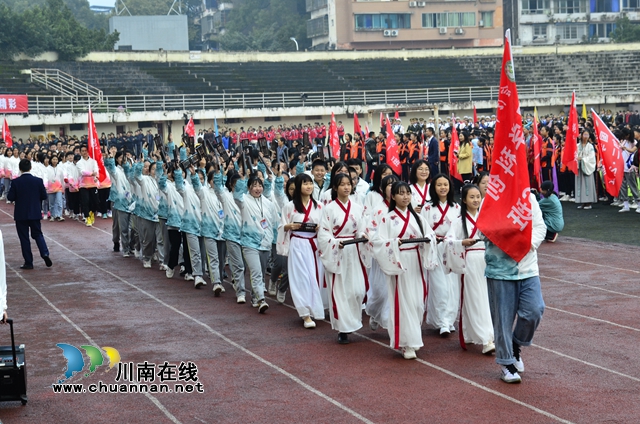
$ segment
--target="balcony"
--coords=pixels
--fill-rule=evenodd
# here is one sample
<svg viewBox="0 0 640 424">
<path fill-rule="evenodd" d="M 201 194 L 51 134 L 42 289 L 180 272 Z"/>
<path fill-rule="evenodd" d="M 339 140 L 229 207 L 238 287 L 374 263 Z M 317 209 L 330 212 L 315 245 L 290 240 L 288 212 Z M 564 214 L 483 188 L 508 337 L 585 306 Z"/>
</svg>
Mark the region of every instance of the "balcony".
<svg viewBox="0 0 640 424">
<path fill-rule="evenodd" d="M 306 12 L 309 12 L 322 9 L 327 7 L 328 5 L 328 0 L 306 0 Z"/>
</svg>

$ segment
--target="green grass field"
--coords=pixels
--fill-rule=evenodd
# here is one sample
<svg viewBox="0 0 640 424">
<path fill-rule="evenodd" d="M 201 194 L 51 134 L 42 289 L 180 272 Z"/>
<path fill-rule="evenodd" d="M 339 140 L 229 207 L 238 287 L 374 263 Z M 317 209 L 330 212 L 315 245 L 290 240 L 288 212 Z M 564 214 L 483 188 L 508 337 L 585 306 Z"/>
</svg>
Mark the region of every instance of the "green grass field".
<svg viewBox="0 0 640 424">
<path fill-rule="evenodd" d="M 562 202 L 563 208 L 565 226 L 564 230 L 560 233 L 560 237 L 567 236 L 587 239 L 601 242 L 620 243 L 640 246 L 640 214 L 633 209 L 626 213 L 619 213 L 619 208 L 601 203 L 593 205 L 593 209 L 589 210 L 577 209 L 577 205 L 572 202 Z"/>
</svg>

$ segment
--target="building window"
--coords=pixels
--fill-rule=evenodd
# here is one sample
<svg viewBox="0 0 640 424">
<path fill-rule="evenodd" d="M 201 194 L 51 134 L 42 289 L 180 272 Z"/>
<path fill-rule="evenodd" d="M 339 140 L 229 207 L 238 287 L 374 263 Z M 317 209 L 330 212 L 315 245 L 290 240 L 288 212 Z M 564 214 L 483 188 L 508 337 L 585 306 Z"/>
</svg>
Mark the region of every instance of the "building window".
<svg viewBox="0 0 640 424">
<path fill-rule="evenodd" d="M 476 26 L 476 14 L 473 12 L 464 12 L 460 13 L 430 13 L 422 14 L 422 27 L 425 28 L 454 27 L 471 27 Z M 493 19 L 491 15 L 491 23 Z M 486 22 L 484 26 L 487 26 Z"/>
<path fill-rule="evenodd" d="M 610 38 L 610 34 L 614 31 L 616 27 L 616 23 L 602 23 L 598 24 L 591 24 L 589 27 L 589 34 L 590 38 L 596 37 L 597 38 Z"/>
<path fill-rule="evenodd" d="M 558 0 L 556 3 L 556 13 L 567 13 L 569 14 L 574 13 L 587 13 L 586 0 Z"/>
<path fill-rule="evenodd" d="M 640 0 L 623 0 L 622 3 L 623 10 L 625 10 L 632 11 L 640 9 Z"/>
<path fill-rule="evenodd" d="M 562 39 L 567 40 L 577 40 L 578 38 L 578 26 L 574 25 L 565 25 L 562 27 L 561 36 L 562 34 Z"/>
<path fill-rule="evenodd" d="M 411 29 L 411 14 L 355 14 L 355 31 L 365 31 L 385 29 Z"/>
<path fill-rule="evenodd" d="M 328 15 L 325 15 L 318 18 L 307 20 L 307 37 L 310 38 L 329 34 L 328 23 Z"/>
<path fill-rule="evenodd" d="M 482 24 L 482 26 L 490 28 L 494 26 L 493 19 L 494 13 L 495 12 L 492 11 L 488 12 L 481 12 L 481 17 L 480 17 Z"/>
<path fill-rule="evenodd" d="M 533 41 L 539 40 L 538 41 L 546 40 L 547 38 L 547 25 L 545 24 L 537 24 L 533 25 Z"/>
<path fill-rule="evenodd" d="M 522 14 L 539 14 L 548 13 L 550 10 L 550 0 L 522 0 Z"/>
<path fill-rule="evenodd" d="M 591 0 L 590 4 L 591 8 L 590 7 L 592 13 L 619 12 L 620 10 L 620 5 L 619 0 Z"/>
</svg>

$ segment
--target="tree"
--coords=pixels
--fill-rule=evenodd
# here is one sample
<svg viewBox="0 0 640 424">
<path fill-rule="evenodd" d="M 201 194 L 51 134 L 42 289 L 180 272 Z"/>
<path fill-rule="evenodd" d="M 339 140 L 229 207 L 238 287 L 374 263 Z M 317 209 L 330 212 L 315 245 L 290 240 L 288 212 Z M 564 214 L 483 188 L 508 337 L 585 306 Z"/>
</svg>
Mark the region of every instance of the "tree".
<svg viewBox="0 0 640 424">
<path fill-rule="evenodd" d="M 239 4 L 234 4 L 234 9 L 230 14 L 225 30 L 225 34 L 220 39 L 221 48 L 230 51 L 254 50 L 263 51 L 290 51 L 296 47 L 290 38 L 294 36 L 303 50 L 311 44 L 306 36 L 306 23 L 305 0 L 246 0 Z"/>
<path fill-rule="evenodd" d="M 97 14 L 91 10 L 88 0 L 64 0 L 64 2 L 70 9 L 77 20 L 86 27 L 90 29 L 103 29 L 108 30 L 108 16 L 103 14 Z M 4 3 L 15 13 L 21 14 L 30 9 L 37 6 L 43 6 L 46 4 L 46 0 L 0 0 L 0 5 Z"/>
<path fill-rule="evenodd" d="M 616 19 L 616 26 L 615 30 L 611 33 L 611 37 L 615 43 L 636 42 L 640 41 L 640 24 L 636 23 L 632 23 L 627 16 L 623 16 L 623 17 Z"/>
</svg>

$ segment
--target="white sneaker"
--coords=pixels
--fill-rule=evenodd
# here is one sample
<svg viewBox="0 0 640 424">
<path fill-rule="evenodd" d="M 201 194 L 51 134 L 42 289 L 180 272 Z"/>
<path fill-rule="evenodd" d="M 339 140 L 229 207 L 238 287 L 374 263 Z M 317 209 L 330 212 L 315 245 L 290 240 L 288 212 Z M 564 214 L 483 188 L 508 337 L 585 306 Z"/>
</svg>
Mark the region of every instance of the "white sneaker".
<svg viewBox="0 0 640 424">
<path fill-rule="evenodd" d="M 416 359 L 417 357 L 416 352 L 415 354 L 415 349 L 410 347 L 405 347 L 403 348 L 402 349 L 402 354 L 405 360 L 406 359 Z"/>
<path fill-rule="evenodd" d="M 215 297 L 219 297 L 223 289 L 223 286 L 220 284 L 215 284 L 213 287 L 213 292 Z"/>
<path fill-rule="evenodd" d="M 251 301 L 252 305 L 253 308 L 257 308 L 259 305 L 259 301 L 256 299 L 252 297 Z"/>
<path fill-rule="evenodd" d="M 184 280 L 189 281 L 194 281 L 195 279 L 193 275 L 187 273 L 186 275 L 185 273 Z"/>
<path fill-rule="evenodd" d="M 136 258 L 140 258 L 141 256 L 141 252 L 138 250 L 134 250 L 134 257 Z"/>
<path fill-rule="evenodd" d="M 55 220 L 54 216 L 53 218 L 52 216 L 49 220 L 50 222 L 54 222 Z"/>
<path fill-rule="evenodd" d="M 268 287 L 268 294 L 271 296 L 275 296 L 276 294 L 276 286 L 275 282 L 270 281 Z"/>
<path fill-rule="evenodd" d="M 525 369 L 524 364 L 522 360 L 522 357 L 518 358 L 520 359 L 516 359 L 516 361 L 514 364 L 515 367 L 519 374 L 520 373 L 524 373 Z"/>
<path fill-rule="evenodd" d="M 371 331 L 376 331 L 379 327 L 379 325 L 371 316 L 369 322 L 369 323 Z"/>
<path fill-rule="evenodd" d="M 97 219 L 98 218 L 102 217 L 102 213 L 98 212 L 96 214 Z"/>
<path fill-rule="evenodd" d="M 112 212 L 110 209 L 107 213 L 108 218 L 112 218 Z"/>
<path fill-rule="evenodd" d="M 440 334 L 440 336 L 445 337 L 449 335 L 450 333 L 450 332 L 449 328 L 445 327 L 441 327 L 439 332 Z"/>
<path fill-rule="evenodd" d="M 568 201 L 570 198 L 570 196 L 566 194 L 564 195 L 560 198 L 559 199 L 559 200 L 565 202 L 563 201 Z"/>
<path fill-rule="evenodd" d="M 259 302 L 258 310 L 260 314 L 264 314 L 267 310 L 269 307 L 269 306 L 265 301 L 264 299 L 260 301 Z"/>
<path fill-rule="evenodd" d="M 616 207 L 621 207 L 623 205 L 620 201 L 616 200 L 615 200 L 609 205 Z"/>
<path fill-rule="evenodd" d="M 522 381 L 517 371 L 515 372 L 510 371 L 507 367 L 508 366 L 501 365 L 501 379 L 507 383 L 513 384 L 514 383 L 519 383 Z"/>
<path fill-rule="evenodd" d="M 170 279 L 173 278 L 174 274 L 174 269 L 168 268 L 167 266 L 165 273 L 166 277 Z"/>
<path fill-rule="evenodd" d="M 638 208 L 637 210 L 636 208 L 636 213 L 640 213 L 640 208 Z"/>
<path fill-rule="evenodd" d="M 196 276 L 195 279 L 194 286 L 197 290 L 198 289 L 203 286 L 206 286 L 206 283 L 204 279 L 200 276 Z"/>
<path fill-rule="evenodd" d="M 278 289 L 276 297 L 278 303 L 282 304 L 285 302 L 286 298 L 286 291 L 284 292 L 280 292 Z"/>
<path fill-rule="evenodd" d="M 146 268 L 151 268 L 151 261 L 143 261 L 143 267 Z"/>
<path fill-rule="evenodd" d="M 304 328 L 311 329 L 316 327 L 316 323 L 309 317 L 311 316 L 307 316 L 303 318 L 304 322 Z"/>
<path fill-rule="evenodd" d="M 495 345 L 493 342 L 489 342 L 489 343 L 483 345 L 482 354 L 487 355 L 491 354 L 491 353 L 495 352 Z"/>
<path fill-rule="evenodd" d="M 631 209 L 627 206 L 626 206 L 622 208 L 617 212 L 622 213 L 629 212 L 630 210 Z"/>
<path fill-rule="evenodd" d="M 123 258 L 129 258 L 131 255 L 131 253 L 129 252 L 124 252 L 123 254 Z"/>
<path fill-rule="evenodd" d="M 632 202 L 634 203 L 631 203 L 629 207 L 632 209 L 636 209 L 638 208 L 638 204 L 636 202 Z"/>
<path fill-rule="evenodd" d="M 242 304 L 246 303 L 246 300 L 244 295 L 241 295 L 237 296 L 237 302 L 238 304 Z"/>
<path fill-rule="evenodd" d="M 167 270 L 167 266 L 164 264 L 160 264 L 159 269 L 161 271 L 165 271 Z"/>
</svg>

